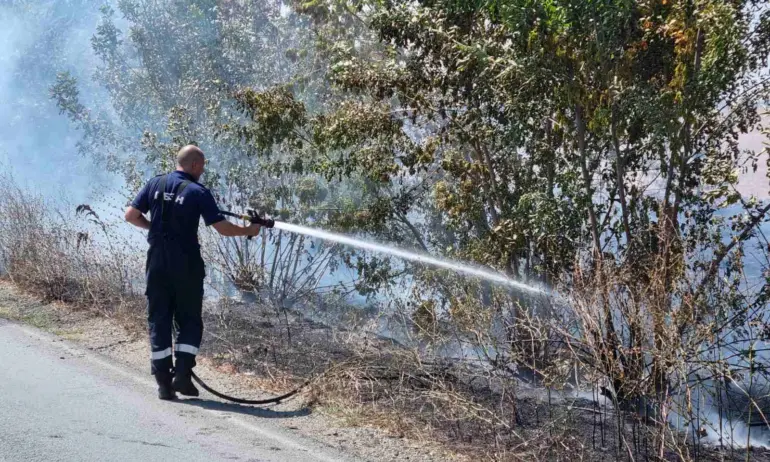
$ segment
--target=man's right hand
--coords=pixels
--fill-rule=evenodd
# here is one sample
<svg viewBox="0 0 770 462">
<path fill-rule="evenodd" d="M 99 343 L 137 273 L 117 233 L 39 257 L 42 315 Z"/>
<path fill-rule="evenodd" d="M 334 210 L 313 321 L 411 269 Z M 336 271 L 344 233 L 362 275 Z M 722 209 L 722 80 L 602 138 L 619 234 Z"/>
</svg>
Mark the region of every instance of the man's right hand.
<svg viewBox="0 0 770 462">
<path fill-rule="evenodd" d="M 261 230 L 261 226 L 257 224 L 253 223 L 250 224 L 250 225 L 245 228 L 246 234 L 246 236 L 258 236 Z"/>
</svg>

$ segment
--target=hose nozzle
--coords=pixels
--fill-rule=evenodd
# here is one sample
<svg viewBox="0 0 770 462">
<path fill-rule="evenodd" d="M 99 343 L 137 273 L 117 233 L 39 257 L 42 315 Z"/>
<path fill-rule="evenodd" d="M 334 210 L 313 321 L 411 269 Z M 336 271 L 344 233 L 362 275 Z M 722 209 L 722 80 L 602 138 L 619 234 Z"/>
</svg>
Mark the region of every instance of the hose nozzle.
<svg viewBox="0 0 770 462">
<path fill-rule="evenodd" d="M 236 218 L 242 219 L 261 226 L 267 228 L 273 228 L 275 224 L 275 220 L 267 218 L 260 217 L 256 211 L 252 209 L 247 209 L 247 214 L 237 214 L 232 212 L 221 210 L 220 211 L 223 215 L 230 216 Z M 246 239 L 251 241 L 251 235 Z"/>
<path fill-rule="evenodd" d="M 247 209 L 248 219 L 251 223 L 254 223 L 267 228 L 273 228 L 275 224 L 275 220 L 268 218 L 264 218 L 260 217 L 256 211 L 252 209 Z"/>
</svg>

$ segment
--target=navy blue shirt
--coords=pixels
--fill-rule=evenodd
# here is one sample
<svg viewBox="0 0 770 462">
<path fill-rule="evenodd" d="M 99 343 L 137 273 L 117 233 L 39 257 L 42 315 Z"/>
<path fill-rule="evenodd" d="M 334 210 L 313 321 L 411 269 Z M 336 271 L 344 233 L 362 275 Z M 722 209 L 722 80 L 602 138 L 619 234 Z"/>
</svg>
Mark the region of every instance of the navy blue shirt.
<svg viewBox="0 0 770 462">
<path fill-rule="evenodd" d="M 179 242 L 185 250 L 196 250 L 200 248 L 198 241 L 198 225 L 202 216 L 206 227 L 226 219 L 220 212 L 213 196 L 209 190 L 195 181 L 191 175 L 180 171 L 175 171 L 167 175 L 161 175 L 153 178 L 145 185 L 130 205 L 145 214 L 149 211 L 151 216 L 151 226 L 148 236 L 148 241 L 151 245 L 165 233 L 167 237 Z M 173 208 L 167 211 L 169 219 L 164 230 L 161 218 L 161 205 Z M 190 182 L 177 198 L 174 195 L 179 185 L 186 180 Z M 165 191 L 160 192 L 163 177 L 166 177 Z"/>
</svg>

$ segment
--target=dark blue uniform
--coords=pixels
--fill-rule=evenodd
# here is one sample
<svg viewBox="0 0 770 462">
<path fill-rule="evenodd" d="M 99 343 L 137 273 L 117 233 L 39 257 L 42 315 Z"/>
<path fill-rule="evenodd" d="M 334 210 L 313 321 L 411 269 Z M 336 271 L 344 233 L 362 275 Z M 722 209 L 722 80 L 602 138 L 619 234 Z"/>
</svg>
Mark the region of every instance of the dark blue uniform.
<svg viewBox="0 0 770 462">
<path fill-rule="evenodd" d="M 148 235 L 149 247 L 146 264 L 146 294 L 148 301 L 148 321 L 151 346 L 151 373 L 167 375 L 172 368 L 172 327 L 176 326 L 177 334 L 174 349 L 176 360 L 176 369 L 189 372 L 194 367 L 203 332 L 202 312 L 203 286 L 205 271 L 198 241 L 198 227 L 201 216 L 207 226 L 224 220 L 210 191 L 195 181 L 191 175 L 178 171 L 159 176 L 150 180 L 130 204 L 144 214 L 149 211 L 151 215 L 151 228 Z"/>
</svg>

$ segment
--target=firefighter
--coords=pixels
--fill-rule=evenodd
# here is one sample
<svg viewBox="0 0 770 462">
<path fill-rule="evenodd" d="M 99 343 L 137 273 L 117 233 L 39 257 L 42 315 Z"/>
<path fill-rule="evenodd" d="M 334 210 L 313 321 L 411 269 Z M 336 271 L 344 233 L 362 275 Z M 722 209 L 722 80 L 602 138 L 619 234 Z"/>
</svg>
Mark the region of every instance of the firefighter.
<svg viewBox="0 0 770 462">
<path fill-rule="evenodd" d="M 147 239 L 149 246 L 146 263 L 146 288 L 148 325 L 151 348 L 151 372 L 157 381 L 159 398 L 165 400 L 176 399 L 175 391 L 187 396 L 198 396 L 198 391 L 192 382 L 191 376 L 203 334 L 202 307 L 205 271 L 198 241 L 198 227 L 201 216 L 206 226 L 212 226 L 222 236 L 256 236 L 260 231 L 259 225 L 240 226 L 227 221 L 220 211 L 210 191 L 198 182 L 205 169 L 205 156 L 201 149 L 191 144 L 179 150 L 176 160 L 176 171 L 152 178 L 138 194 L 126 211 L 125 218 L 131 224 L 149 231 Z M 176 364 L 172 360 L 172 329 L 175 325 L 177 331 L 173 349 Z M 143 216 L 149 212 L 150 220 Z"/>
</svg>

